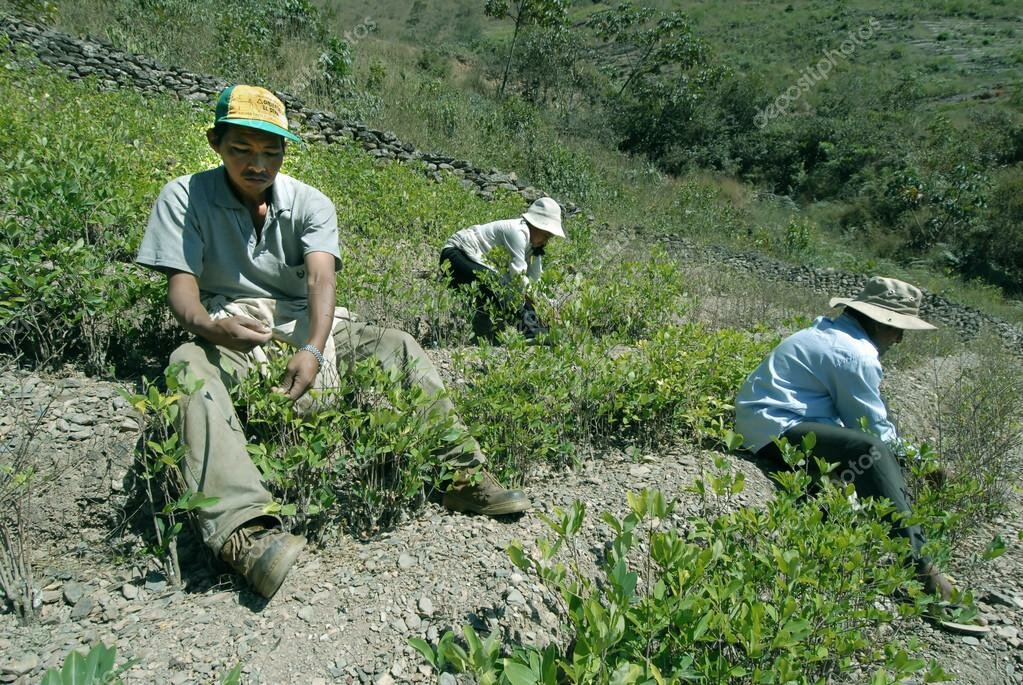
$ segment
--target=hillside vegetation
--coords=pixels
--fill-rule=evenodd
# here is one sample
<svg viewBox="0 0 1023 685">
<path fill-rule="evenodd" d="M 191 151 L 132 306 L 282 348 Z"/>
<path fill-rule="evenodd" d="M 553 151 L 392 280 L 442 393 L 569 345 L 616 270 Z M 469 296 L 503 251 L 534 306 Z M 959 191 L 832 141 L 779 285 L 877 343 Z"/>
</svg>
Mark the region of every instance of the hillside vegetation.
<svg viewBox="0 0 1023 685">
<path fill-rule="evenodd" d="M 807 321 L 764 314 L 795 313 L 757 282 L 732 282 L 725 298 L 772 304 L 729 325 L 710 326 L 698 317 L 705 276 L 651 245 L 650 237 L 667 232 L 746 244 L 799 260 L 834 256 L 834 239 L 788 199 L 753 200 L 747 186 L 664 174 L 691 168 L 667 149 L 643 150 L 646 160 L 619 154 L 618 110 L 599 96 L 612 78 L 593 70 L 594 97 L 561 103 L 537 97 L 517 71 L 505 98 L 495 102 L 496 63 L 475 57 L 508 32 L 479 36 L 462 62 L 403 43 L 338 37 L 333 18 L 301 0 L 176 3 L 166 0 L 77 3 L 18 2 L 15 10 L 106 34 L 126 47 L 235 78 L 294 87 L 310 99 L 371 117 L 385 117 L 476 160 L 525 171 L 536 184 L 584 202 L 587 212 L 566 222 L 570 240 L 552 243 L 542 288 L 555 304 L 540 313 L 557 324 L 548 345 L 531 346 L 510 327 L 495 347 L 471 345 L 471 306 L 435 277 L 440 246 L 460 226 L 521 213 L 524 201 L 512 193 L 484 201 L 447 176 L 437 183 L 413 164 L 379 163 L 350 143 L 290 146 L 283 170 L 320 188 L 337 206 L 344 262 L 338 277 L 338 299 L 364 319 L 409 330 L 449 368 L 452 399 L 505 482 L 522 482 L 616 448 L 655 447 L 683 441 L 719 450 L 693 485 L 702 507 L 677 517 L 671 496 L 651 490 L 630 494 L 625 517 L 602 516 L 613 541 L 587 566 L 574 542 L 586 513 L 581 503 L 551 516 L 552 540 L 507 549 L 514 563 L 548 588 L 563 613 L 565 641 L 547 646 L 501 645 L 496 633 L 484 642 L 471 630 L 414 645 L 436 670 L 465 670 L 488 682 L 776 681 L 811 682 L 870 674 L 873 683 L 890 683 L 914 673 L 941 680 L 942 668 L 915 658 L 902 630 L 934 604 L 897 558 L 905 553 L 905 540 L 889 540 L 883 505 L 852 506 L 847 489 L 830 485 L 808 494 L 810 443 L 787 452 L 795 471 L 777 477 L 780 492 L 769 505 L 738 506 L 745 479 L 722 456 L 741 442 L 731 429 L 731 401 L 741 380 L 787 329 Z M 9 150 L 0 173 L 0 351 L 5 367 L 52 371 L 69 366 L 136 384 L 130 403 L 145 418 L 136 467 L 144 480 L 173 471 L 180 448 L 168 430 L 177 393 L 190 391 L 187 377 L 156 378 L 181 334 L 168 317 L 163 280 L 131 263 L 152 201 L 165 181 L 217 163 L 205 140 L 209 108 L 163 96 L 100 89 L 94 80 L 70 81 L 39 65 L 26 51 L 5 45 L 0 80 L 0 149 Z M 419 421 L 415 411 L 426 399 L 368 362 L 352 370 L 332 410 L 313 418 L 300 416 L 255 373 L 238 392 L 258 463 L 290 528 L 324 544 L 340 535 L 374 536 L 416 510 L 443 475 L 429 457 L 450 435 L 451 426 Z M 919 520 L 932 534 L 935 559 L 967 566 L 1005 551 L 1001 539 L 980 550 L 958 544 L 972 525 L 1008 511 L 1016 492 L 1020 409 L 1019 376 L 1010 358 L 992 349 L 960 377 L 953 413 L 968 445 L 947 488 L 930 486 L 939 457 L 923 445 L 911 473 Z M 166 559 L 196 493 L 173 493 L 164 501 L 150 493 L 151 538 L 137 553 Z M 0 468 L 0 512 L 21 512 L 35 474 L 31 426 Z M 735 77 L 707 61 L 706 118 L 722 106 L 717 85 Z M 1004 426 L 981 468 L 969 446 L 993 419 Z M 5 588 L 6 601 L 31 621 L 34 604 Z M 847 262 L 876 268 L 879 259 L 848 246 Z M 908 367 L 927 350 L 910 342 L 901 362 Z M 973 616 L 968 593 L 959 619 Z M 571 15 L 600 11 L 578 5 Z"/>
<path fill-rule="evenodd" d="M 749 2 L 727 5 L 679 1 L 635 3 L 659 9 L 659 14 L 629 26 L 627 13 L 610 13 L 616 3 L 570 3 L 562 24 L 528 28 L 513 66 L 513 92 L 535 105 L 558 133 L 645 155 L 661 169 L 675 174 L 711 169 L 796 201 L 811 224 L 825 232 L 829 243 L 868 244 L 872 254 L 908 263 L 919 259 L 934 268 L 982 278 L 1018 293 L 1022 258 L 1012 245 L 1018 243 L 1020 163 L 1023 159 L 1020 16 L 1007 2 L 930 2 L 901 7 L 863 0 L 855 2 Z M 510 21 L 496 22 L 483 14 L 483 4 L 433 3 L 407 6 L 405 27 L 395 24 L 396 8 L 344 3 L 339 26 L 350 26 L 379 16 L 381 42 L 414 44 L 416 38 L 438 36 L 440 45 L 426 47 L 461 60 L 444 80 L 484 96 L 499 81 Z M 653 35 L 659 39 L 645 72 L 625 86 L 623 74 L 641 64 Z M 681 24 L 670 30 L 652 23 L 672 11 L 684 12 Z M 779 101 L 783 115 L 757 118 Z M 844 56 L 839 47 L 851 36 L 860 38 Z M 479 33 L 466 40 L 462 26 L 479 26 Z M 611 24 L 614 41 L 594 35 Z M 794 103 L 776 100 L 788 92 L 797 94 Z"/>
<path fill-rule="evenodd" d="M 511 62 L 506 60 L 514 22 L 487 16 L 484 2 L 311 4 L 303 0 L 212 3 L 93 0 L 86 2 L 14 3 L 68 31 L 103 35 L 118 45 L 202 72 L 269 84 L 299 95 L 314 105 L 388 128 L 412 142 L 516 173 L 557 196 L 573 199 L 613 226 L 676 233 L 860 272 L 888 271 L 1018 321 L 1019 307 L 1001 307 L 998 288 L 1016 294 L 1020 286 L 1020 165 L 1023 136 L 1020 116 L 1018 14 L 999 0 L 978 3 L 932 2 L 899 9 L 864 0 L 842 3 L 643 3 L 647 10 L 607 3 L 526 2 L 555 9 L 541 21 L 525 15 Z M 797 95 L 781 115 L 761 117 L 786 91 Z M 823 79 L 806 79 L 829 52 L 837 56 Z M 693 211 L 694 196 L 718 206 L 710 217 Z M 863 35 L 848 57 L 838 53 L 844 40 L 860 31 Z"/>
</svg>

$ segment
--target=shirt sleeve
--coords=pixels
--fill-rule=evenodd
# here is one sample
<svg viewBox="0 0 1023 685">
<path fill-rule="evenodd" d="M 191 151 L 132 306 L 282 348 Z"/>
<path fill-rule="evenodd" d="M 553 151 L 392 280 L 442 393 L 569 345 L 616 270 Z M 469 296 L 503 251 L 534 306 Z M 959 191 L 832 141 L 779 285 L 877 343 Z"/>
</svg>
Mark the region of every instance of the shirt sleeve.
<svg viewBox="0 0 1023 685">
<path fill-rule="evenodd" d="M 883 373 L 879 361 L 875 359 L 861 359 L 851 358 L 836 364 L 832 381 L 832 389 L 836 410 L 844 426 L 851 428 L 860 428 L 860 418 L 866 418 L 867 429 L 887 443 L 898 439 L 894 425 L 889 421 L 886 407 L 880 394 L 880 385 Z"/>
<path fill-rule="evenodd" d="M 303 255 L 313 252 L 321 251 L 331 254 L 335 257 L 335 269 L 339 269 L 341 265 L 339 246 L 339 236 L 336 211 L 332 202 L 324 194 L 316 192 L 310 200 L 304 218 L 301 236 Z"/>
<path fill-rule="evenodd" d="M 152 208 L 148 222 L 136 259 L 139 264 L 156 269 L 168 268 L 194 274 L 197 278 L 202 274 L 204 245 L 195 215 L 190 209 L 188 185 L 186 179 L 177 179 L 165 185 Z"/>
<path fill-rule="evenodd" d="M 528 283 L 528 278 L 525 274 L 527 270 L 526 253 L 528 241 L 527 234 L 517 221 L 502 231 L 503 241 L 511 256 L 511 261 L 508 276 L 522 275 L 523 284 Z"/>
</svg>

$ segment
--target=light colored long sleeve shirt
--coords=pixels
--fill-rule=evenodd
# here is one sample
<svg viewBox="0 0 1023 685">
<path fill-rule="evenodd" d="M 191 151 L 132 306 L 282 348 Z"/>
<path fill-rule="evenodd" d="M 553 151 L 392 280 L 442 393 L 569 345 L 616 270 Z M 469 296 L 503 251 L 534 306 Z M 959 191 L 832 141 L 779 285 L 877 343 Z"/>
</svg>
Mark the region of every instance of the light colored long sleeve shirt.
<svg viewBox="0 0 1023 685">
<path fill-rule="evenodd" d="M 444 247 L 454 247 L 462 251 L 472 260 L 496 272 L 498 270 L 486 261 L 487 252 L 498 246 L 505 248 L 511 255 L 508 277 L 521 276 L 524 284 L 538 281 L 542 272 L 542 257 L 532 253 L 529 236 L 529 229 L 524 219 L 501 220 L 472 226 L 459 231 L 449 238 Z"/>
<path fill-rule="evenodd" d="M 865 417 L 867 428 L 886 442 L 897 441 L 896 429 L 889 420 L 885 404 L 880 394 L 880 386 L 883 374 L 877 348 L 857 321 L 846 313 L 834 319 L 818 317 L 810 327 L 793 334 L 781 342 L 750 375 L 738 393 L 736 404 L 736 430 L 743 435 L 745 446 L 755 452 L 799 423 L 814 422 L 860 429 L 860 419 Z"/>
</svg>

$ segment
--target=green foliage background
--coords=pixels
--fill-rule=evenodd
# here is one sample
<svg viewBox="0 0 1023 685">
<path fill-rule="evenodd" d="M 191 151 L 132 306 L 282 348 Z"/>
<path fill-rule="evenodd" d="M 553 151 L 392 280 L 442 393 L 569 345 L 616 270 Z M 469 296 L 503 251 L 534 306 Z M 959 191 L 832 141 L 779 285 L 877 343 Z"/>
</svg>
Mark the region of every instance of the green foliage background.
<svg viewBox="0 0 1023 685">
<path fill-rule="evenodd" d="M 1019 310 L 999 304 L 998 289 L 1017 294 L 1023 282 L 1016 213 L 1010 200 L 1023 158 L 1023 118 L 1017 69 L 1021 62 L 1015 14 L 1003 0 L 968 3 L 946 0 L 895 8 L 873 0 L 747 3 L 735 8 L 683 0 L 647 0 L 634 6 L 642 20 L 601 39 L 595 19 L 618 10 L 615 2 L 567 2 L 564 22 L 527 21 L 521 26 L 507 88 L 498 96 L 514 22 L 486 17 L 483 2 L 456 0 L 434 3 L 309 2 L 294 0 L 179 3 L 171 0 L 90 0 L 83 2 L 5 0 L 0 6 L 72 31 L 106 36 L 116 44 L 184 67 L 288 90 L 317 106 L 388 128 L 422 147 L 440 150 L 514 172 L 557 196 L 573 199 L 611 223 L 764 250 L 789 261 L 822 263 L 859 272 L 885 271 L 1019 320 Z M 881 27 L 797 100 L 790 113 L 757 127 L 756 115 L 849 35 L 876 22 Z M 712 221 L 701 221 L 677 204 L 694 182 L 714 197 L 717 207 Z M 795 249 L 783 236 L 794 218 L 811 226 L 810 240 Z"/>
</svg>

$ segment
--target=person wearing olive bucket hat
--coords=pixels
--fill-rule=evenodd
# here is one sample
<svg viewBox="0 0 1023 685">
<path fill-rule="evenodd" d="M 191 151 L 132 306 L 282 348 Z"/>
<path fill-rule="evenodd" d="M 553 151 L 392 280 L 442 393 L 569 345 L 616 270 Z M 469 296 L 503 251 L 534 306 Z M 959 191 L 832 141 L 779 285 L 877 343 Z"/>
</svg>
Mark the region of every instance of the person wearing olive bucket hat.
<svg viewBox="0 0 1023 685">
<path fill-rule="evenodd" d="M 450 237 L 443 246 L 440 256 L 441 267 L 446 271 L 450 287 L 457 288 L 478 282 L 481 295 L 480 305 L 491 304 L 499 308 L 517 303 L 506 302 L 496 294 L 488 277 L 497 278 L 504 284 L 520 282 L 526 288 L 541 278 L 544 249 L 551 237 L 566 237 L 562 226 L 560 205 L 551 198 L 545 197 L 534 201 L 520 218 L 496 221 L 464 228 Z M 528 337 L 533 338 L 546 332 L 546 328 L 538 321 L 527 289 L 525 304 L 518 311 L 518 328 Z M 512 256 L 507 273 L 502 275 L 487 261 L 487 254 L 496 247 L 503 247 Z M 484 307 L 479 305 L 473 323 L 478 336 L 487 337 L 491 332 L 491 323 Z"/>
<path fill-rule="evenodd" d="M 744 446 L 759 457 L 781 462 L 781 454 L 775 440 L 783 437 L 796 446 L 811 432 L 817 439 L 812 453 L 838 465 L 830 476 L 853 483 L 858 496 L 890 499 L 896 511 L 907 514 L 911 512 L 906 481 L 893 450 L 898 438 L 879 391 L 883 371 L 879 360 L 890 347 L 902 340 L 905 330 L 931 330 L 935 327 L 918 316 L 923 294 L 918 288 L 893 278 L 872 277 L 854 298 L 832 298 L 830 305 L 845 308 L 836 318 L 818 317 L 811 326 L 784 339 L 748 377 L 735 399 L 736 429 L 743 436 Z M 909 539 L 917 575 L 928 593 L 938 594 L 943 601 L 950 601 L 955 593 L 950 582 L 921 551 L 926 539 L 918 526 L 895 522 L 892 533 Z M 866 432 L 859 427 L 865 420 Z"/>
</svg>

